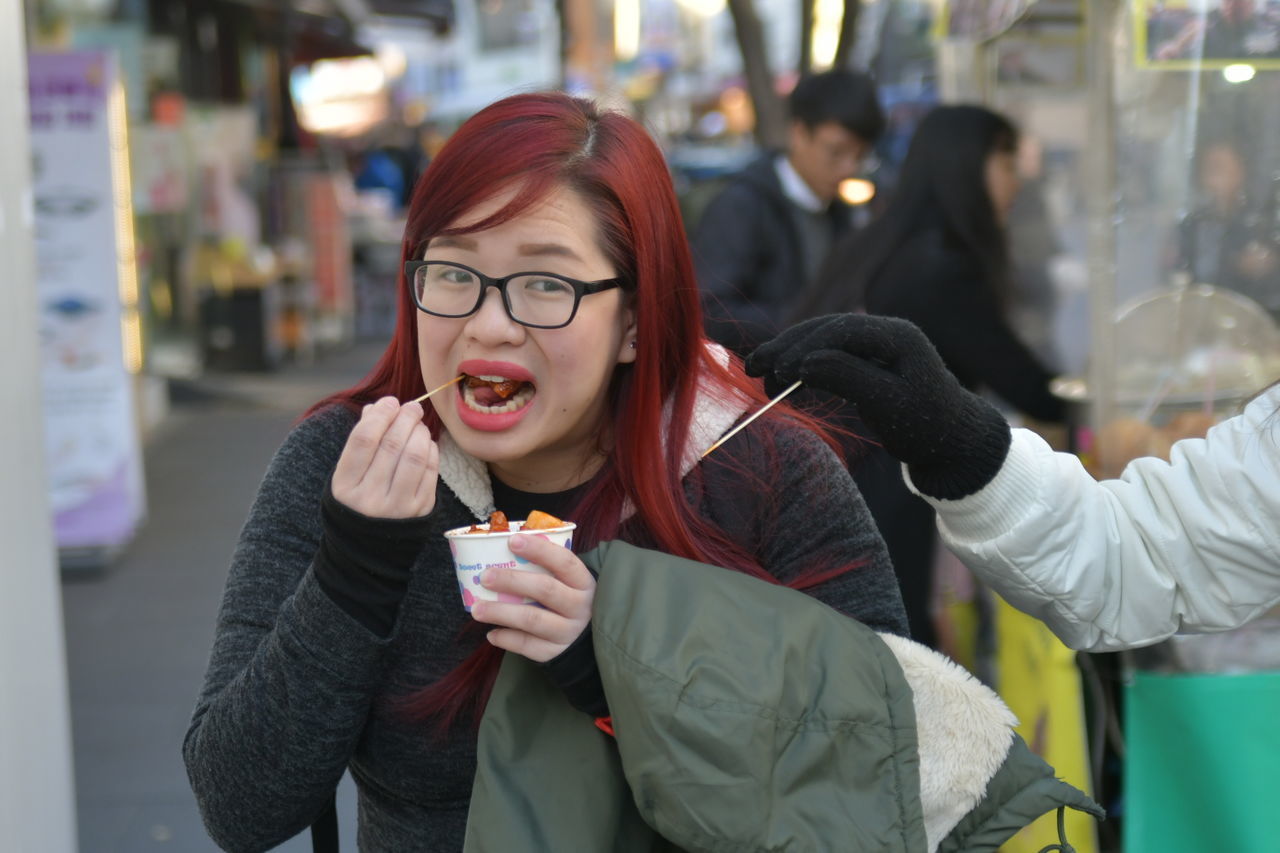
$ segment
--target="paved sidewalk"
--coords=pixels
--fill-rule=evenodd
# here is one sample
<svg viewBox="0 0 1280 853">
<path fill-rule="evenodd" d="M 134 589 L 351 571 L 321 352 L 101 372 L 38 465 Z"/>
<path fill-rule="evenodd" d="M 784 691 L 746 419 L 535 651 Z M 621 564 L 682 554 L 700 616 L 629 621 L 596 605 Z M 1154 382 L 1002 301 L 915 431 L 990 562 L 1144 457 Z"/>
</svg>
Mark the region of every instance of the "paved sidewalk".
<svg viewBox="0 0 1280 853">
<path fill-rule="evenodd" d="M 176 388 L 174 409 L 144 449 L 150 519 L 116 563 L 97 576 L 65 575 L 63 584 L 80 846 L 81 853 L 200 852 L 217 850 L 203 829 L 181 760 L 181 745 L 203 674 L 231 551 L 267 462 L 297 416 L 323 395 L 355 383 L 374 363 L 382 347 L 361 346 L 322 358 L 316 365 L 288 368 L 273 374 L 216 375 Z M 354 790 L 345 780 L 339 798 L 343 850 L 354 851 Z M 304 835 L 277 849 L 298 853 L 312 848 Z"/>
</svg>

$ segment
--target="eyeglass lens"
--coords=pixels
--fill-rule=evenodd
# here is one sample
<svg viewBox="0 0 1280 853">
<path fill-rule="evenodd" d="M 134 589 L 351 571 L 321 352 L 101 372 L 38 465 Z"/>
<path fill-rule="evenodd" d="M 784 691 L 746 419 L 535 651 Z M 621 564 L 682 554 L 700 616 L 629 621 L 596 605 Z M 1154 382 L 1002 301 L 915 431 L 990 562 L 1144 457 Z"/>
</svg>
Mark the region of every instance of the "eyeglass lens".
<svg viewBox="0 0 1280 853">
<path fill-rule="evenodd" d="M 518 322 L 542 326 L 555 326 L 567 323 L 573 314 L 576 299 L 574 288 L 567 282 L 551 276 L 534 274 L 514 276 L 506 284 L 507 303 L 512 318 Z M 429 262 L 415 271 L 414 292 L 419 305 L 428 312 L 444 316 L 460 317 L 470 314 L 478 307 L 484 286 L 480 278 L 467 269 L 443 262 Z"/>
</svg>

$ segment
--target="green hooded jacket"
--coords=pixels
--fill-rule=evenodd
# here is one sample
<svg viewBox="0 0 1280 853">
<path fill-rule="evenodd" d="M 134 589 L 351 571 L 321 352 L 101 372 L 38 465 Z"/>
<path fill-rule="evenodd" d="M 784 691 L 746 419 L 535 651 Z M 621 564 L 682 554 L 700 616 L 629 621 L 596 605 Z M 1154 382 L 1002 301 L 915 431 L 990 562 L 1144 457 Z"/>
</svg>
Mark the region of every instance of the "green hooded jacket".
<svg viewBox="0 0 1280 853">
<path fill-rule="evenodd" d="M 803 594 L 738 573 L 612 541 L 581 557 L 599 576 L 592 621 L 595 652 L 616 735 L 610 738 L 570 705 L 535 663 L 507 654 L 481 724 L 477 769 L 466 833 L 466 853 L 709 851 L 763 853 L 767 851 L 991 851 L 1023 826 L 1054 808 L 1069 806 L 1102 817 L 1102 810 L 1083 793 L 1061 781 L 1011 730 L 1017 721 L 995 694 L 946 657 L 901 637 L 878 633 Z"/>
</svg>

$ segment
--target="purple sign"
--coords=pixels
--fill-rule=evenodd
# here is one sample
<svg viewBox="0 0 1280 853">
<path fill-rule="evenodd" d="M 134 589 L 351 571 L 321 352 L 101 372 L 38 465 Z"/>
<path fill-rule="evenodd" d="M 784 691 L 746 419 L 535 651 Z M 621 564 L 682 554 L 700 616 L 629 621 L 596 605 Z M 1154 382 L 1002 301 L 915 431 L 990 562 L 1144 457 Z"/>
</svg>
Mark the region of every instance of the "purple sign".
<svg viewBox="0 0 1280 853">
<path fill-rule="evenodd" d="M 123 103 L 112 57 L 100 52 L 33 54 L 28 58 L 34 203 L 47 456 L 55 530 L 59 548 L 114 548 L 130 540 L 145 512 L 138 428 L 134 419 L 134 381 L 126 365 L 126 340 L 136 305 L 127 187 L 124 183 Z"/>
</svg>

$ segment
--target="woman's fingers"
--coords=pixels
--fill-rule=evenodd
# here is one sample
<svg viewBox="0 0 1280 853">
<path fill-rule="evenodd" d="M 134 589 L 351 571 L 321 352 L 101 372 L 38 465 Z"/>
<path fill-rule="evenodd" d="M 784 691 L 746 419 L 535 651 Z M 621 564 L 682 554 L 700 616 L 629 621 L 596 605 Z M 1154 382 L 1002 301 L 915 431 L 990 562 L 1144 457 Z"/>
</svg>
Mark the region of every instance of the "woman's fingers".
<svg viewBox="0 0 1280 853">
<path fill-rule="evenodd" d="M 542 606 L 477 600 L 471 613 L 478 621 L 500 626 L 489 634 L 489 641 L 500 648 L 515 652 L 542 663 L 563 652 L 589 625 L 596 581 L 581 560 L 568 549 L 534 534 L 512 536 L 510 542 L 513 553 L 546 569 L 551 574 L 509 569 L 487 569 L 480 580 L 487 589 L 532 599 Z"/>
<path fill-rule="evenodd" d="M 569 549 L 553 542 L 544 535 L 532 532 L 513 535 L 509 540 L 509 547 L 516 556 L 542 567 L 563 584 L 574 589 L 583 590 L 594 589 L 595 581 L 586 565 Z"/>
<path fill-rule="evenodd" d="M 426 426 L 420 422 L 413 425 L 392 475 L 387 494 L 388 505 L 393 508 L 404 507 L 409 517 L 424 515 L 433 507 L 438 466 L 438 455 L 435 444 Z M 429 500 L 431 505 L 424 509 L 420 505 Z"/>
<path fill-rule="evenodd" d="M 334 473 L 332 484 L 334 497 L 349 508 L 371 517 L 386 518 L 409 518 L 427 514 L 434 508 L 439 456 L 437 448 L 422 420 L 423 411 L 419 403 L 411 402 L 402 406 L 391 396 L 363 408 L 361 419 L 349 436 Z"/>
<path fill-rule="evenodd" d="M 532 604 L 510 603 L 485 600 L 472 603 L 472 615 L 480 622 L 517 631 L 551 644 L 566 647 L 581 633 L 586 623 L 568 619 L 547 609 Z"/>
<path fill-rule="evenodd" d="M 483 587 L 494 592 L 531 599 L 550 612 L 572 619 L 583 621 L 589 619 L 592 591 L 575 589 L 566 585 L 554 577 L 540 572 L 517 569 L 487 569 L 481 577 Z"/>
<path fill-rule="evenodd" d="M 382 436 L 377 449 L 369 465 L 364 477 L 374 489 L 380 486 L 389 493 L 393 478 L 416 425 L 421 425 L 422 409 L 420 404 L 412 402 L 399 407 L 393 420 Z"/>
<path fill-rule="evenodd" d="M 388 397 L 363 407 L 361 418 L 349 435 L 336 467 L 333 477 L 335 496 L 341 498 L 337 491 L 353 489 L 361 483 L 377 452 L 384 434 L 397 417 L 399 406 L 394 398 Z"/>
<path fill-rule="evenodd" d="M 415 430 L 415 436 L 424 436 L 428 444 L 426 451 L 426 461 L 424 469 L 418 480 L 413 499 L 414 504 L 422 509 L 419 515 L 425 515 L 431 512 L 435 504 L 440 461 L 439 446 L 431 437 L 430 432 L 424 424 Z"/>
<path fill-rule="evenodd" d="M 531 604 L 519 604 L 477 600 L 472 607 L 472 615 L 477 621 L 498 626 L 487 635 L 489 641 L 497 647 L 514 652 L 540 663 L 551 660 L 569 647 L 587 627 L 588 621 L 568 619 L 547 609 Z"/>
<path fill-rule="evenodd" d="M 518 654 L 539 663 L 544 663 L 553 659 L 563 652 L 569 646 L 543 640 L 531 634 L 513 629 L 497 628 L 487 634 L 487 640 L 495 647 Z"/>
</svg>

